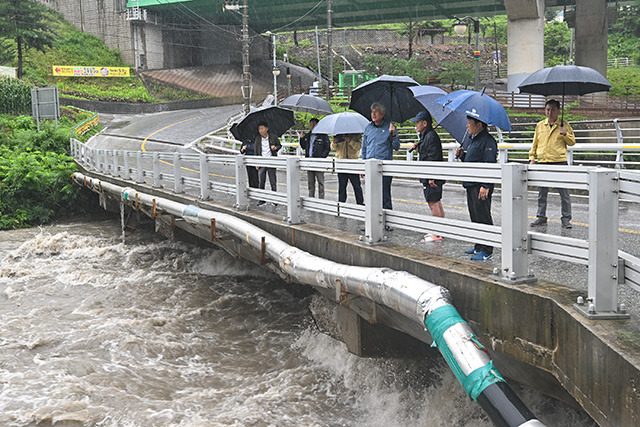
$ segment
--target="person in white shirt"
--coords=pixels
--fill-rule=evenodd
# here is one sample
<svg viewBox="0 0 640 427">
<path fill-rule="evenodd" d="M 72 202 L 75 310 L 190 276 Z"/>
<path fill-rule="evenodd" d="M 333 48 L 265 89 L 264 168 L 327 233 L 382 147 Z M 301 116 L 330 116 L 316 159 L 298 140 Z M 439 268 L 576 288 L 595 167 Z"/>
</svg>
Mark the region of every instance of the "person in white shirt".
<svg viewBox="0 0 640 427">
<path fill-rule="evenodd" d="M 258 133 L 254 141 L 254 147 L 255 155 L 266 157 L 277 156 L 277 152 L 282 148 L 281 144 L 277 136 L 269 132 L 268 124 L 265 122 L 260 122 L 257 127 Z M 271 190 L 277 192 L 276 169 L 272 167 L 258 167 L 259 189 L 264 189 L 266 185 L 266 179 L 268 174 Z M 261 201 L 257 203 L 260 205 L 265 204 L 265 201 Z"/>
</svg>

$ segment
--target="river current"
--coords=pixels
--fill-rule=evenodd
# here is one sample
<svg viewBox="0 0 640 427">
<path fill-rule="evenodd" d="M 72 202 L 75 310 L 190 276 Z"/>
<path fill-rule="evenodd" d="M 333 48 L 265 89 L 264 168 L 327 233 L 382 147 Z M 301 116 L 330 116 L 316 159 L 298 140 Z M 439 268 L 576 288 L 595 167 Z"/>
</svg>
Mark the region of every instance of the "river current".
<svg viewBox="0 0 640 427">
<path fill-rule="evenodd" d="M 0 426 L 488 426 L 492 425 L 480 407 L 468 398 L 443 360 L 362 358 L 349 354 L 344 345 L 319 331 L 311 316 L 309 293 L 221 250 L 166 240 L 151 231 L 139 229 L 122 241 L 119 219 L 94 221 L 79 221 L 32 229 L 0 232 Z M 547 425 L 593 425 L 589 417 L 582 412 L 526 389 L 519 393 L 532 411 Z"/>
</svg>

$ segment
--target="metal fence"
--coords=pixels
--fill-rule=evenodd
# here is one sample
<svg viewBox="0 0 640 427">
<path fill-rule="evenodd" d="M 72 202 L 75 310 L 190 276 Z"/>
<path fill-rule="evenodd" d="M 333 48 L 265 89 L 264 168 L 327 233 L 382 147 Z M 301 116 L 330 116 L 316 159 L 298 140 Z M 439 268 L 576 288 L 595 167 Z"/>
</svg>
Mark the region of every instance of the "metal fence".
<svg viewBox="0 0 640 427">
<path fill-rule="evenodd" d="M 589 266 L 588 303 L 582 310 L 589 317 L 614 318 L 626 315 L 625 309 L 618 306 L 617 286 L 623 283 L 640 292 L 640 259 L 618 250 L 618 205 L 620 198 L 640 202 L 640 173 L 604 168 L 577 166 L 572 167 L 519 164 L 515 163 L 499 164 L 363 160 L 317 159 L 286 156 L 270 158 L 236 155 L 217 155 L 107 150 L 95 150 L 72 138 L 71 152 L 76 161 L 88 170 L 176 192 L 196 195 L 203 200 L 211 200 L 216 192 L 234 196 L 236 209 L 248 209 L 250 200 L 262 200 L 287 207 L 286 222 L 293 224 L 300 223 L 303 210 L 362 221 L 365 225 L 365 242 L 372 244 L 382 243 L 385 225 L 425 233 L 435 233 L 452 239 L 479 242 L 501 248 L 502 266 L 493 270 L 497 279 L 512 283 L 534 280 L 528 268 L 530 253 Z M 381 188 L 383 175 L 413 179 L 419 176 L 458 181 L 487 182 L 502 185 L 502 227 L 382 209 Z M 582 190 L 589 194 L 589 238 L 585 240 L 528 231 L 526 198 L 528 186 L 548 186 Z M 311 170 L 332 173 L 352 173 L 365 175 L 365 206 L 300 196 L 300 179 L 302 172 Z M 277 192 L 247 187 L 246 166 L 272 167 L 285 171 L 287 192 Z M 222 166 L 231 166 L 235 172 L 235 182 L 228 183 L 213 179 L 210 173 Z"/>
<path fill-rule="evenodd" d="M 620 168 L 640 168 L 640 118 L 619 119 L 570 122 L 576 136 L 576 145 L 568 147 L 568 164 L 573 165 L 602 166 Z M 526 123 L 513 123 L 511 134 L 493 130 L 493 134 L 498 142 L 498 162 L 502 164 L 509 162 L 528 163 L 528 153 L 531 148 L 536 123 L 528 122 Z M 203 146 L 233 154 L 237 154 L 242 143 L 229 136 L 223 136 L 227 131 L 214 132 L 203 139 Z M 418 139 L 414 127 L 399 127 L 401 147 L 393 157 L 397 160 L 417 160 L 416 153 L 408 151 Z M 287 155 L 303 155 L 298 143 L 298 129 L 285 134 L 282 139 L 283 149 L 281 153 Z M 436 128 L 443 143 L 444 156 L 450 163 L 455 160 L 454 154 L 458 144 L 445 130 Z"/>
</svg>

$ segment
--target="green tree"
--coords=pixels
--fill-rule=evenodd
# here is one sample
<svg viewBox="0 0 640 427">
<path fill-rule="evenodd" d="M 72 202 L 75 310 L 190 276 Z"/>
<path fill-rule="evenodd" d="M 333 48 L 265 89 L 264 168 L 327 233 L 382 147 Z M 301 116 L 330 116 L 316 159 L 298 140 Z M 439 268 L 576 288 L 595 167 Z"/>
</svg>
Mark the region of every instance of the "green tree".
<svg viewBox="0 0 640 427">
<path fill-rule="evenodd" d="M 14 47 L 10 48 L 9 56 L 13 58 L 17 58 L 17 77 L 22 79 L 23 71 L 23 60 L 24 50 L 31 48 L 44 52 L 44 49 L 52 46 L 55 34 L 45 19 L 45 17 L 49 10 L 46 6 L 42 5 L 34 0 L 0 0 L 0 33 L 6 39 L 14 41 Z"/>
<path fill-rule="evenodd" d="M 474 71 L 471 66 L 460 61 L 450 64 L 452 63 L 442 63 L 444 70 L 440 73 L 439 78 L 441 83 L 450 85 L 451 90 L 454 90 L 456 85 L 464 86 L 466 88 L 474 83 L 475 75 Z"/>
<path fill-rule="evenodd" d="M 569 57 L 570 31 L 566 22 L 562 22 L 553 20 L 545 25 L 544 38 L 544 52 L 545 62 L 547 66 L 552 66 L 562 64 L 569 61 Z"/>
<path fill-rule="evenodd" d="M 636 5 L 634 6 L 622 6 L 618 8 L 618 15 L 616 20 L 610 24 L 608 34 L 608 57 L 612 58 L 627 57 L 633 57 L 640 60 L 639 50 L 640 52 L 640 7 Z"/>
</svg>

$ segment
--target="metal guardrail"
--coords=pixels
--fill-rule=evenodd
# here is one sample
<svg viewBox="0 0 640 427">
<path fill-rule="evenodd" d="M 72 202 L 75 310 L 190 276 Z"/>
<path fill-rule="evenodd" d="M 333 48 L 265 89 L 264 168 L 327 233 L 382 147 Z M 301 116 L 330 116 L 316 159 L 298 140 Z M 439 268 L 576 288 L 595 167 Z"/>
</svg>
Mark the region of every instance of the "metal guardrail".
<svg viewBox="0 0 640 427">
<path fill-rule="evenodd" d="M 569 122 L 574 129 L 577 143 L 568 148 L 568 165 L 591 165 L 615 167 L 615 168 L 640 167 L 640 118 L 625 118 L 621 119 Z M 512 133 L 492 132 L 498 141 L 498 162 L 502 164 L 509 162 L 528 162 L 528 153 L 531 147 L 536 123 L 514 123 Z M 408 151 L 419 138 L 412 127 L 399 127 L 401 146 L 393 158 L 399 160 L 417 160 L 416 153 Z M 214 147 L 218 150 L 234 154 L 238 152 L 242 143 L 230 137 L 219 136 L 219 133 L 212 133 L 206 137 L 208 145 Z M 283 148 L 280 154 L 301 156 L 303 153 L 298 144 L 298 131 L 290 131 L 281 138 Z M 450 162 L 454 162 L 457 143 L 445 130 L 437 129 L 443 143 L 444 157 Z"/>
<path fill-rule="evenodd" d="M 618 203 L 621 198 L 640 202 L 640 173 L 613 169 L 578 166 L 533 165 L 512 163 L 500 164 L 366 160 L 316 159 L 287 156 L 271 158 L 221 154 L 217 155 L 107 150 L 95 150 L 72 138 L 71 152 L 76 161 L 89 170 L 170 190 L 176 193 L 190 192 L 207 201 L 217 192 L 235 196 L 235 208 L 247 210 L 250 200 L 262 200 L 287 206 L 286 221 L 293 224 L 300 223 L 303 210 L 359 220 L 365 223 L 365 242 L 372 244 L 382 243 L 385 225 L 425 233 L 436 233 L 452 239 L 485 243 L 502 249 L 502 266 L 494 271 L 496 278 L 512 283 L 534 280 L 528 268 L 529 253 L 589 266 L 588 305 L 582 310 L 587 316 L 605 318 L 625 315 L 626 309 L 618 306 L 617 289 L 621 282 L 640 292 L 640 263 L 637 258 L 618 250 Z M 447 180 L 497 183 L 502 187 L 502 227 L 391 210 L 383 210 L 380 191 L 383 175 L 408 178 L 423 176 Z M 547 186 L 585 190 L 589 192 L 589 238 L 585 240 L 549 235 L 528 231 L 526 197 L 528 186 Z M 305 170 L 319 170 L 329 173 L 352 173 L 365 175 L 365 206 L 300 196 L 300 175 Z M 247 187 L 246 166 L 266 166 L 284 170 L 287 178 L 287 193 Z M 232 166 L 235 171 L 235 182 L 231 184 L 213 180 L 210 172 L 221 165 Z"/>
</svg>

